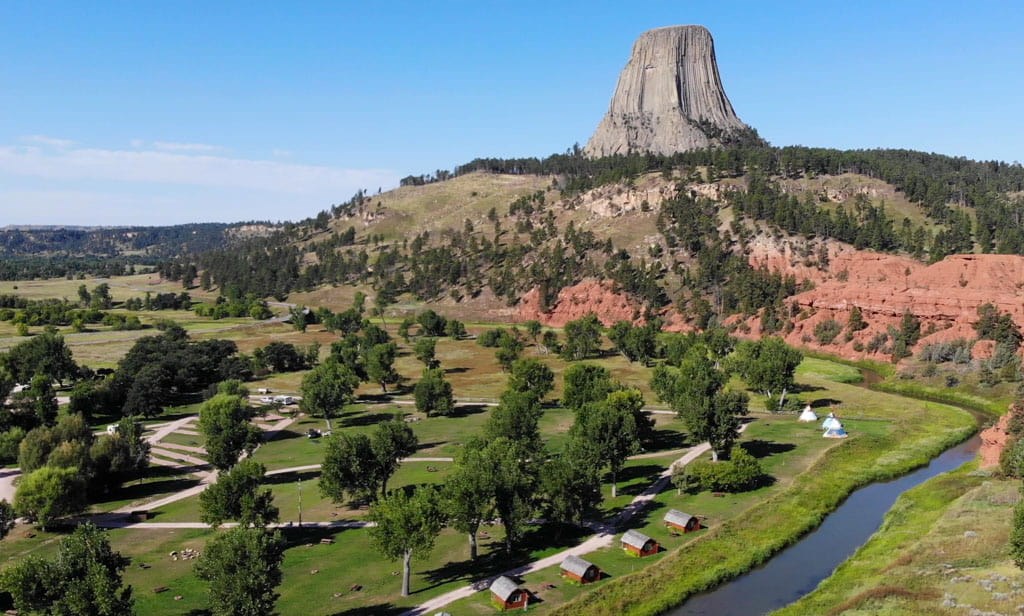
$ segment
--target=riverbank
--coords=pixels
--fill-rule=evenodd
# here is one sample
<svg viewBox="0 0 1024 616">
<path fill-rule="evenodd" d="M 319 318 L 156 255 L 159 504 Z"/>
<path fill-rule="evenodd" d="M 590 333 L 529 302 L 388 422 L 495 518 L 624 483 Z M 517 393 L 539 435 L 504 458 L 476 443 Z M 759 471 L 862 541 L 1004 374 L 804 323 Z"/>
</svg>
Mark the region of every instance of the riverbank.
<svg viewBox="0 0 1024 616">
<path fill-rule="evenodd" d="M 638 573 L 610 580 L 594 592 L 583 595 L 552 612 L 556 614 L 660 614 L 678 606 L 695 593 L 711 588 L 760 564 L 814 528 L 855 489 L 873 482 L 893 478 L 925 464 L 941 452 L 970 436 L 978 428 L 975 418 L 965 410 L 942 404 L 912 401 L 901 396 L 859 388 L 854 393 L 852 385 L 834 384 L 835 389 L 851 388 L 842 396 L 844 413 L 859 412 L 887 420 L 885 429 L 876 433 L 855 435 L 838 447 L 829 450 L 787 489 L 719 527 Z"/>
<path fill-rule="evenodd" d="M 1013 565 L 1007 546 L 1014 504 L 1019 498 L 1020 481 L 1000 479 L 977 471 L 976 464 L 971 463 L 956 471 L 931 479 L 901 496 L 871 539 L 810 594 L 772 615 L 777 616 L 852 614 L 963 614 L 974 609 L 981 613 L 1017 613 L 1024 600 L 1024 574 Z"/>
</svg>

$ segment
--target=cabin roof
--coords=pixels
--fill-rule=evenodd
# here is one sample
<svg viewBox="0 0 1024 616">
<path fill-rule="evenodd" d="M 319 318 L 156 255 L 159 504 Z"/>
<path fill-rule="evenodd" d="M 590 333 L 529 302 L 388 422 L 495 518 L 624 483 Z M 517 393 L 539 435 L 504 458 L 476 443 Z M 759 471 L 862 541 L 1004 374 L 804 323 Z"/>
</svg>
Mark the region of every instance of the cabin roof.
<svg viewBox="0 0 1024 616">
<path fill-rule="evenodd" d="M 684 526 L 688 524 L 690 520 L 696 517 L 692 515 L 675 509 L 670 509 L 666 514 L 663 521 Z"/>
<path fill-rule="evenodd" d="M 561 565 L 561 569 L 579 576 L 583 577 L 593 564 L 577 556 L 569 554 L 563 561 Z"/>
<path fill-rule="evenodd" d="M 636 530 L 628 530 L 621 538 L 622 543 L 641 550 L 651 538 L 648 536 Z"/>
<path fill-rule="evenodd" d="M 490 590 L 499 598 L 503 601 L 507 601 L 519 588 L 517 584 L 511 579 L 505 576 L 499 576 L 490 584 Z"/>
</svg>

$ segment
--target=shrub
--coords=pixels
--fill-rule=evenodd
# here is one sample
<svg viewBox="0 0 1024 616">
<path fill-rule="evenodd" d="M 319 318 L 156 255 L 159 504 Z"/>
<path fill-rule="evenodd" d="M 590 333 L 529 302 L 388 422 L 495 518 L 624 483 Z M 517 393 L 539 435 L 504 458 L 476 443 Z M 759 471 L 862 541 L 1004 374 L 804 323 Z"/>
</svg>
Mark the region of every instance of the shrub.
<svg viewBox="0 0 1024 616">
<path fill-rule="evenodd" d="M 738 446 L 733 448 L 730 459 L 726 461 L 713 462 L 706 460 L 699 460 L 691 463 L 685 467 L 686 483 L 688 488 L 694 488 L 698 491 L 705 490 L 727 492 L 739 492 L 753 489 L 764 484 L 767 478 L 759 461 L 742 447 Z"/>
<path fill-rule="evenodd" d="M 831 344 L 842 330 L 841 324 L 833 319 L 828 319 L 817 324 L 814 329 L 814 335 L 818 342 L 823 345 Z"/>
<path fill-rule="evenodd" d="M 883 353 L 887 352 L 886 346 L 889 336 L 887 332 L 878 332 L 868 343 L 865 348 L 870 353 L 883 352 Z"/>
<path fill-rule="evenodd" d="M 935 363 L 939 363 L 951 361 L 958 363 L 966 363 L 970 361 L 970 353 L 973 343 L 961 338 L 947 342 L 939 342 L 926 345 L 919 354 L 919 358 L 924 361 Z"/>
<path fill-rule="evenodd" d="M 477 339 L 478 344 L 486 348 L 496 348 L 501 346 L 502 342 L 511 337 L 508 331 L 503 328 L 498 328 L 494 329 L 488 330 L 479 335 Z"/>
</svg>

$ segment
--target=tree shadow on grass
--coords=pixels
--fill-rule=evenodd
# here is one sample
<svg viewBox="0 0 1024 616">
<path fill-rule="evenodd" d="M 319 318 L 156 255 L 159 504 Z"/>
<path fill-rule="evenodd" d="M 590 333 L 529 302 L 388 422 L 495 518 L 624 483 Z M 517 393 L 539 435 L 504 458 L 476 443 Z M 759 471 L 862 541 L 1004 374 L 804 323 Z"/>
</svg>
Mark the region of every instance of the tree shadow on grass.
<svg viewBox="0 0 1024 616">
<path fill-rule="evenodd" d="M 277 441 L 294 439 L 297 438 L 304 437 L 305 435 L 290 429 L 279 430 L 273 431 L 274 436 L 271 440 Z"/>
<path fill-rule="evenodd" d="M 169 479 L 138 484 L 127 484 L 96 500 L 97 504 L 120 500 L 129 500 L 134 501 L 151 497 L 156 495 L 174 493 L 194 487 L 200 483 L 198 479 L 193 479 L 180 477 L 175 479 Z"/>
<path fill-rule="evenodd" d="M 445 369 L 445 374 L 460 374 L 468 372 L 470 368 L 462 367 L 455 368 L 449 368 Z"/>
<path fill-rule="evenodd" d="M 387 393 L 365 394 L 361 394 L 356 401 L 356 403 L 367 404 L 388 404 L 394 402 L 392 392 Z"/>
<path fill-rule="evenodd" d="M 746 441 L 740 444 L 746 451 L 754 457 L 759 459 L 778 454 L 790 451 L 796 448 L 796 445 L 789 443 L 782 443 L 760 439 L 753 439 L 755 440 Z"/>
<path fill-rule="evenodd" d="M 265 485 L 276 485 L 293 483 L 297 481 L 308 481 L 317 478 L 320 474 L 320 470 L 309 470 L 305 471 L 288 473 L 282 473 L 266 476 L 262 483 Z"/>
<path fill-rule="evenodd" d="M 487 411 L 489 407 L 482 404 L 463 404 L 455 407 L 452 413 L 451 413 L 446 417 L 453 418 L 461 418 L 482 413 Z"/>
<path fill-rule="evenodd" d="M 447 444 L 449 441 L 438 441 L 434 442 L 419 443 L 417 447 L 417 452 L 422 451 L 443 445 Z"/>
<path fill-rule="evenodd" d="M 348 529 L 341 527 L 313 527 L 305 526 L 301 527 L 297 526 L 285 526 L 280 528 L 281 533 L 286 545 L 286 549 L 312 545 L 318 545 L 324 539 L 336 540 L 337 535 L 352 529 Z"/>
<path fill-rule="evenodd" d="M 679 449 L 687 446 L 687 437 L 686 433 L 670 429 L 659 429 L 654 431 L 654 435 L 647 449 L 653 451 Z"/>
<path fill-rule="evenodd" d="M 815 400 L 809 403 L 813 408 L 817 408 L 830 407 L 842 404 L 840 400 L 829 398 L 820 398 L 822 399 Z"/>
<path fill-rule="evenodd" d="M 504 541 L 487 537 L 477 537 L 481 555 L 475 560 L 468 559 L 468 544 L 465 548 L 464 560 L 448 562 L 441 566 L 421 573 L 430 585 L 414 590 L 413 594 L 426 591 L 448 583 L 459 581 L 467 582 L 485 579 L 534 560 L 533 554 L 540 550 L 567 548 L 579 544 L 582 539 L 593 533 L 590 529 L 564 524 L 551 523 L 528 527 L 510 554 L 505 549 Z M 490 532 L 490 527 L 482 527 L 481 532 Z"/>
<path fill-rule="evenodd" d="M 635 496 L 641 493 L 650 486 L 651 483 L 656 480 L 664 469 L 664 467 L 656 464 L 640 464 L 642 465 L 629 466 L 621 470 L 616 477 L 618 483 L 633 481 L 640 478 L 644 480 L 618 489 L 618 494 Z"/>
<path fill-rule="evenodd" d="M 393 413 L 385 412 L 365 412 L 354 415 L 349 415 L 342 418 L 340 422 L 342 427 L 351 427 L 373 425 L 394 419 L 396 415 L 401 415 L 401 411 L 397 411 Z"/>
<path fill-rule="evenodd" d="M 793 387 L 789 389 L 789 393 L 794 394 L 807 393 L 819 391 L 823 391 L 826 389 L 824 387 L 816 386 L 803 383 L 795 383 Z"/>
<path fill-rule="evenodd" d="M 652 500 L 641 504 L 635 507 L 633 515 L 623 523 L 620 521 L 619 514 L 610 518 L 609 521 L 617 524 L 616 532 L 622 532 L 629 529 L 644 527 L 652 517 L 659 514 L 659 510 L 666 508 L 665 504 L 656 500 Z M 630 507 L 635 506 L 631 503 Z"/>
<path fill-rule="evenodd" d="M 398 607 L 388 603 L 369 606 L 360 606 L 333 613 L 332 616 L 396 616 L 409 610 L 409 608 Z"/>
</svg>

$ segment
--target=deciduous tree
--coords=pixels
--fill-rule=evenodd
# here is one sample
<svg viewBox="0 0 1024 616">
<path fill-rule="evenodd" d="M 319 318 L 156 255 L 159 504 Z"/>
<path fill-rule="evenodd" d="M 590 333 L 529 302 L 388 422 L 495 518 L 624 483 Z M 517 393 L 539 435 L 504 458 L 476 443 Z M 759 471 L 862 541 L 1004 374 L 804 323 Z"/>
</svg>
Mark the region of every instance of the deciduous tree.
<svg viewBox="0 0 1024 616">
<path fill-rule="evenodd" d="M 14 506 L 19 515 L 45 529 L 57 518 L 83 511 L 86 506 L 86 483 L 77 468 L 44 466 L 22 477 L 15 493 Z"/>
<path fill-rule="evenodd" d="M 423 376 L 416 384 L 414 388 L 414 396 L 416 409 L 430 416 L 437 415 L 449 415 L 454 412 L 455 407 L 451 384 L 445 380 L 441 369 L 428 369 L 423 371 Z"/>
<path fill-rule="evenodd" d="M 425 554 L 431 550 L 443 523 L 443 514 L 439 506 L 440 498 L 434 487 L 419 487 L 411 496 L 406 490 L 397 490 L 377 502 L 370 510 L 369 519 L 377 524 L 369 529 L 371 541 L 384 556 L 393 559 L 401 559 L 403 563 L 402 596 L 409 596 L 411 571 L 411 561 L 414 554 Z"/>
<path fill-rule="evenodd" d="M 131 587 L 123 585 L 122 574 L 130 560 L 111 549 L 105 533 L 91 524 L 83 524 L 59 543 L 57 556 L 52 560 L 31 556 L 9 567 L 0 574 L 0 586 L 10 593 L 18 613 L 33 614 L 111 616 L 131 615 L 135 613 Z"/>
<path fill-rule="evenodd" d="M 203 434 L 209 461 L 213 466 L 221 470 L 226 470 L 235 464 L 243 452 L 251 453 L 259 443 L 261 434 L 259 429 L 250 423 L 250 411 L 241 397 L 224 394 L 217 394 L 201 406 L 198 425 L 199 431 Z"/>
<path fill-rule="evenodd" d="M 275 590 L 281 581 L 281 565 L 284 554 L 284 543 L 278 531 L 270 532 L 263 528 L 237 527 L 217 536 L 206 545 L 204 552 L 195 566 L 196 577 L 209 583 L 209 594 L 212 613 L 216 616 L 261 616 L 274 613 L 274 605 L 279 595 Z"/>
<path fill-rule="evenodd" d="M 477 559 L 477 534 L 482 523 L 491 517 L 494 507 L 493 502 L 496 480 L 485 453 L 483 441 L 472 441 L 464 446 L 456 456 L 455 463 L 445 481 L 443 494 L 444 512 L 450 525 L 456 530 L 468 534 L 471 560 Z"/>
<path fill-rule="evenodd" d="M 573 361 L 585 359 L 595 353 L 600 348 L 601 330 L 601 325 L 595 313 L 590 313 L 579 319 L 567 322 L 564 328 L 565 342 L 561 350 L 561 354 L 565 359 Z"/>
<path fill-rule="evenodd" d="M 265 473 L 265 467 L 251 458 L 239 462 L 227 471 L 219 474 L 216 482 L 200 493 L 200 520 L 215 527 L 226 521 L 237 521 L 243 526 L 264 526 L 278 520 L 279 509 L 273 505 L 273 495 L 269 489 L 260 489 Z"/>
<path fill-rule="evenodd" d="M 387 493 L 387 482 L 398 468 L 401 459 L 410 456 L 416 451 L 418 444 L 418 438 L 408 424 L 398 418 L 378 424 L 371 436 L 371 449 L 377 463 L 377 473 L 380 478 L 380 490 L 382 496 Z"/>
<path fill-rule="evenodd" d="M 535 359 L 519 359 L 512 364 L 509 379 L 509 388 L 516 391 L 533 393 L 537 400 L 541 400 L 553 389 L 554 375 L 551 369 L 545 364 Z"/>
<path fill-rule="evenodd" d="M 783 408 L 787 391 L 793 387 L 795 370 L 802 360 L 802 355 L 799 351 L 788 346 L 781 338 L 767 337 L 755 342 L 743 342 L 737 349 L 735 364 L 741 376 L 752 389 L 763 392 L 771 405 L 778 409 Z"/>
<path fill-rule="evenodd" d="M 609 371 L 603 367 L 593 364 L 574 364 L 566 369 L 564 376 L 564 384 L 562 400 L 562 405 L 569 409 L 579 410 L 587 404 L 604 400 L 615 387 Z"/>
<path fill-rule="evenodd" d="M 328 427 L 328 431 L 332 429 L 331 418 L 341 413 L 345 406 L 354 402 L 354 392 L 359 383 L 358 378 L 345 366 L 332 356 L 304 376 L 301 387 L 302 398 L 300 402 L 300 408 L 307 413 L 324 417 Z"/>
</svg>

